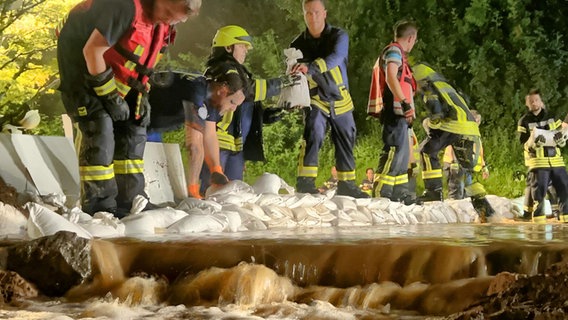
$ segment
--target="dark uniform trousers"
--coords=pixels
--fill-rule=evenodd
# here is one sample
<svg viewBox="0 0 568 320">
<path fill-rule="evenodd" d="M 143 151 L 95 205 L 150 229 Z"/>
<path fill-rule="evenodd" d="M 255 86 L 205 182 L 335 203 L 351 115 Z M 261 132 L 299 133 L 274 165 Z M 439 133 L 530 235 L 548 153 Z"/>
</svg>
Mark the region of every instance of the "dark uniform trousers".
<svg viewBox="0 0 568 320">
<path fill-rule="evenodd" d="M 465 139 L 463 135 L 453 133 L 435 129 L 431 129 L 428 137 L 422 142 L 421 151 L 421 157 L 423 169 L 423 178 L 426 190 L 435 191 L 441 191 L 443 186 L 441 167 L 439 152 L 451 144 L 457 160 L 462 171 L 462 176 L 469 175 L 473 175 L 474 168 L 477 162 L 477 158 L 480 153 L 480 146 L 479 139 L 473 140 Z M 485 188 L 478 182 L 466 178 L 465 185 L 466 195 L 476 198 L 485 196 Z"/>
<path fill-rule="evenodd" d="M 146 128 L 135 124 L 133 120 L 118 122 L 113 122 L 105 111 L 100 117 L 77 121 L 78 127 L 81 132 L 79 155 L 79 164 L 82 193 L 82 210 L 87 213 L 92 214 L 98 211 L 120 208 L 130 210 L 134 196 L 139 195 L 147 197 L 144 191 L 143 158 L 146 140 Z"/>
<path fill-rule="evenodd" d="M 409 149 L 408 123 L 404 117 L 396 117 L 394 121 L 384 122 L 383 127 L 382 138 L 384 142 L 383 148 L 380 156 L 375 181 L 377 182 L 374 189 L 375 196 L 385 197 L 395 201 L 405 198 L 408 194 L 408 170 L 410 154 Z"/>
<path fill-rule="evenodd" d="M 534 210 L 534 217 L 544 216 L 544 202 L 550 183 L 556 191 L 560 220 L 564 222 L 568 222 L 568 175 L 564 167 L 553 167 L 551 168 L 539 168 L 533 169 L 527 178 L 530 185 L 530 190 L 535 207 Z"/>
<path fill-rule="evenodd" d="M 330 125 L 331 137 L 335 147 L 335 165 L 339 175 L 339 180 L 352 180 L 356 177 L 346 179 L 340 174 L 343 172 L 353 172 L 355 169 L 355 162 L 353 154 L 353 149 L 355 144 L 356 128 L 352 111 L 347 112 L 339 115 L 335 115 L 331 106 L 331 114 L 327 114 L 317 107 L 312 105 L 310 108 L 304 108 L 304 121 L 303 144 L 300 155 L 299 177 L 317 177 L 317 172 L 319 151 L 323 144 L 326 133 L 327 125 Z M 306 168 L 314 168 L 307 174 Z"/>
</svg>

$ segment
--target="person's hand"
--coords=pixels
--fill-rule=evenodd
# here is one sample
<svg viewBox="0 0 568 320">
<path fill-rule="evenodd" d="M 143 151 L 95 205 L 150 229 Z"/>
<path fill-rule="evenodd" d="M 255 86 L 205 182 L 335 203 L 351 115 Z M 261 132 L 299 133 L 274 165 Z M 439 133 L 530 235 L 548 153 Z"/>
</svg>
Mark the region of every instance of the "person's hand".
<svg viewBox="0 0 568 320">
<path fill-rule="evenodd" d="M 199 192 L 200 186 L 199 184 L 190 184 L 188 187 L 188 196 L 192 198 L 200 199 L 204 199 L 203 198 Z"/>
<path fill-rule="evenodd" d="M 557 146 L 562 148 L 563 147 L 566 145 L 566 139 L 568 138 L 564 135 L 562 131 L 559 131 L 554 134 L 554 140 Z"/>
<path fill-rule="evenodd" d="M 110 68 L 105 71 L 96 75 L 86 75 L 86 81 L 91 86 L 101 102 L 104 108 L 110 116 L 113 121 L 123 121 L 128 120 L 130 113 L 130 108 L 124 99 L 119 95 L 114 82 L 114 74 Z"/>
<path fill-rule="evenodd" d="M 305 74 L 308 72 L 308 68 L 307 64 L 301 63 L 296 63 L 292 68 L 290 72 L 292 74 L 300 72 L 304 74 Z"/>
<path fill-rule="evenodd" d="M 408 124 L 412 124 L 412 123 L 414 119 L 415 112 L 411 105 L 405 100 L 401 101 L 401 106 L 403 110 L 404 114 L 404 118 L 405 117 Z"/>
<path fill-rule="evenodd" d="M 535 137 L 534 142 L 535 147 L 537 147 L 538 148 L 543 146 L 546 142 L 546 138 L 542 135 L 537 135 L 539 136 Z"/>
<path fill-rule="evenodd" d="M 139 111 L 140 117 L 140 126 L 144 127 L 148 127 L 150 123 L 151 119 L 150 114 L 151 116 L 151 106 L 146 95 L 141 99 L 140 106 L 140 113 Z"/>
<path fill-rule="evenodd" d="M 300 80 L 301 78 L 299 74 L 298 73 L 295 73 L 291 74 L 287 74 L 280 77 L 279 78 L 281 81 L 281 86 L 282 88 L 291 87 L 298 85 L 300 85 Z"/>
<path fill-rule="evenodd" d="M 482 177 L 484 180 L 489 178 L 490 174 L 489 171 L 488 166 L 483 166 L 481 173 L 482 171 Z"/>
<path fill-rule="evenodd" d="M 444 114 L 442 113 L 435 113 L 429 116 L 431 125 L 435 127 L 439 125 L 441 122 L 444 116 Z"/>
</svg>

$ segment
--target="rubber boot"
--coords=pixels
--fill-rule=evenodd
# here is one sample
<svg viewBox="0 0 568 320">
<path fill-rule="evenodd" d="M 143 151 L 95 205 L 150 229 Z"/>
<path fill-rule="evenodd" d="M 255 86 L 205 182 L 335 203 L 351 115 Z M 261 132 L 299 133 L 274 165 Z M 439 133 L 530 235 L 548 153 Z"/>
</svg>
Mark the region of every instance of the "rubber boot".
<svg viewBox="0 0 568 320">
<path fill-rule="evenodd" d="M 480 221 L 483 223 L 487 222 L 487 219 L 492 216 L 495 212 L 491 205 L 490 204 L 485 197 L 480 197 L 482 198 L 472 198 L 472 204 L 475 209 L 480 217 Z"/>
<path fill-rule="evenodd" d="M 356 198 L 370 198 L 370 195 L 369 195 L 361 190 L 354 182 L 354 181 L 349 180 L 351 181 L 338 181 L 337 194 L 337 195 L 341 195 L 350 196 Z"/>
<path fill-rule="evenodd" d="M 315 178 L 311 177 L 298 177 L 297 180 L 296 188 L 296 192 L 301 193 L 305 193 L 316 194 L 320 193 L 318 189 L 315 186 Z"/>
</svg>

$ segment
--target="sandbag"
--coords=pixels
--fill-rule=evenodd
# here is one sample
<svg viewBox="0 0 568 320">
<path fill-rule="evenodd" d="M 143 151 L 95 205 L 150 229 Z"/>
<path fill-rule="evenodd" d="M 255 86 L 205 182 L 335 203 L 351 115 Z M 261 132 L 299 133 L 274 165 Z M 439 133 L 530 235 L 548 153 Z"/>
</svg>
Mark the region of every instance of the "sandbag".
<svg viewBox="0 0 568 320">
<path fill-rule="evenodd" d="M 27 225 L 28 236 L 32 239 L 40 238 L 40 237 L 53 235 L 60 231 L 67 231 L 75 233 L 79 237 L 89 239 L 93 237 L 89 232 L 80 226 L 69 221 L 60 215 L 36 203 L 29 202 L 24 206 L 28 210 L 30 214 Z"/>
<path fill-rule="evenodd" d="M 11 205 L 0 202 L 0 235 L 12 235 L 23 236 L 26 234 L 26 230 L 27 218 L 17 209 Z"/>
<path fill-rule="evenodd" d="M 283 88 L 281 91 L 277 107 L 281 108 L 310 107 L 310 99 L 309 87 L 306 76 L 302 73 L 298 73 L 299 78 L 299 85 Z M 284 50 L 284 54 L 286 57 L 287 68 L 286 73 L 290 73 L 292 68 L 303 55 L 301 51 L 295 48 L 289 48 Z"/>
</svg>

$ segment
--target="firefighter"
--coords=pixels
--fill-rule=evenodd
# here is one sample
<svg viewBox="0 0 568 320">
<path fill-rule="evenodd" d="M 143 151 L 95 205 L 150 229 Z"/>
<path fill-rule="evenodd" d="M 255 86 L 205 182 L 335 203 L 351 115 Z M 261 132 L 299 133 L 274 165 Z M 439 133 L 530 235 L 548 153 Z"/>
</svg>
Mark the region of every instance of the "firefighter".
<svg viewBox="0 0 568 320">
<path fill-rule="evenodd" d="M 223 115 L 233 111 L 244 101 L 248 76 L 240 64 L 221 62 L 210 68 L 207 76 L 196 74 L 176 72 L 169 74 L 170 80 L 166 82 L 154 81 L 154 87 L 150 94 L 150 102 L 160 110 L 153 114 L 151 128 L 158 132 L 174 129 L 183 123 L 185 124 L 185 144 L 187 149 L 188 163 L 188 196 L 195 198 L 202 199 L 199 189 L 199 176 L 204 163 L 211 168 L 210 183 L 217 185 L 227 184 L 228 179 L 222 172 L 214 169 L 221 166 L 219 154 L 219 145 L 216 132 L 216 125 Z"/>
<path fill-rule="evenodd" d="M 395 201 L 399 201 L 408 205 L 414 203 L 415 199 L 409 191 L 409 173 L 415 169 L 410 170 L 410 156 L 411 148 L 410 143 L 409 130 L 415 117 L 414 104 L 414 94 L 416 87 L 410 67 L 407 61 L 407 53 L 411 51 L 417 40 L 418 28 L 414 22 L 403 20 L 394 25 L 394 41 L 384 48 L 373 69 L 371 88 L 368 107 L 368 113 L 373 116 L 378 117 L 383 127 L 382 137 L 383 145 L 375 177 L 373 194 L 377 197 L 383 197 Z"/>
<path fill-rule="evenodd" d="M 150 106 L 147 101 L 148 79 L 161 53 L 173 39 L 174 32 L 173 25 L 186 21 L 188 17 L 198 14 L 202 0 L 85 0 L 72 9 L 58 34 L 57 55 L 61 81 L 59 89 L 67 112 L 79 128 L 81 139 L 77 143 L 79 147 L 79 166 L 82 191 L 82 210 L 91 215 L 98 211 L 108 211 L 121 218 L 130 211 L 134 197 L 140 195 L 147 197 L 144 191 L 143 156 L 146 139 L 146 127 L 149 122 Z"/>
<path fill-rule="evenodd" d="M 469 174 L 481 172 L 481 166 L 477 166 L 481 151 L 481 141 L 478 125 L 465 100 L 447 81 L 444 77 L 425 64 L 418 64 L 413 67 L 414 76 L 420 88 L 430 120 L 428 124 L 429 128 L 428 137 L 422 142 L 420 150 L 422 169 L 422 176 L 426 190 L 419 198 L 419 202 L 442 200 L 442 170 L 439 156 L 439 152 L 451 144 L 459 165 Z M 465 181 L 465 192 L 470 198 L 483 223 L 495 212 L 485 197 L 486 192 L 482 184 L 478 182 L 477 175 L 475 179 Z"/>
<path fill-rule="evenodd" d="M 562 121 L 556 120 L 547 111 L 542 100 L 538 89 L 532 89 L 525 98 L 525 102 L 528 112 L 519 120 L 517 129 L 520 141 L 523 144 L 525 163 L 529 171 L 527 184 L 530 188 L 530 193 L 525 192 L 525 204 L 533 203 L 532 220 L 537 223 L 546 223 L 546 216 L 544 210 L 544 201 L 550 182 L 556 192 L 558 204 L 559 218 L 561 222 L 568 222 L 568 176 L 560 149 L 565 146 L 567 137 L 565 132 L 561 131 Z M 548 140 L 543 133 L 533 134 L 534 129 L 550 130 L 552 138 Z"/>
<path fill-rule="evenodd" d="M 229 180 L 243 180 L 243 175 L 245 168 L 245 160 L 258 161 L 265 161 L 262 137 L 262 126 L 279 120 L 283 110 L 276 108 L 265 108 L 261 102 L 268 98 L 278 95 L 283 87 L 291 86 L 298 83 L 299 78 L 292 75 L 285 75 L 277 78 L 267 79 L 253 79 L 253 75 L 245 68 L 248 79 L 248 92 L 244 103 L 233 112 L 227 112 L 217 124 L 217 133 L 220 150 L 221 167 L 215 169 L 224 173 Z M 244 28 L 236 25 L 229 25 L 218 29 L 213 39 L 211 53 L 207 61 L 208 73 L 211 67 L 220 62 L 228 62 L 241 64 L 245 62 L 248 50 L 252 49 L 252 38 Z M 210 172 L 208 166 L 203 166 L 201 174 L 201 193 L 205 193 L 209 183 Z"/>
<path fill-rule="evenodd" d="M 446 178 L 448 189 L 448 198 L 454 200 L 465 199 L 465 183 L 471 181 L 473 178 L 470 173 L 462 168 L 461 167 L 451 145 L 449 145 L 444 149 L 443 162 L 443 168 Z M 478 164 L 481 168 L 482 178 L 485 179 L 489 178 L 489 171 L 484 159 L 483 148 L 480 149 L 481 154 L 478 158 Z M 474 117 L 478 125 L 481 123 L 481 116 L 478 111 L 477 110 L 469 110 Z"/>
<path fill-rule="evenodd" d="M 356 135 L 356 129 L 353 114 L 354 105 L 350 94 L 347 73 L 348 49 L 349 41 L 348 34 L 342 29 L 329 25 L 326 20 L 327 12 L 323 0 L 303 0 L 303 10 L 304 18 L 307 28 L 291 42 L 290 47 L 298 49 L 303 53 L 303 57 L 292 69 L 292 73 L 301 72 L 307 75 L 310 88 L 311 102 L 311 108 L 303 108 L 304 116 L 304 128 L 302 144 L 300 152 L 297 181 L 296 187 L 298 192 L 317 194 L 315 180 L 318 174 L 319 151 L 322 146 L 328 125 L 331 130 L 331 137 L 335 147 L 335 164 L 338 174 L 337 194 L 367 199 L 369 195 L 361 191 L 355 182 L 355 161 L 353 153 Z"/>
</svg>

